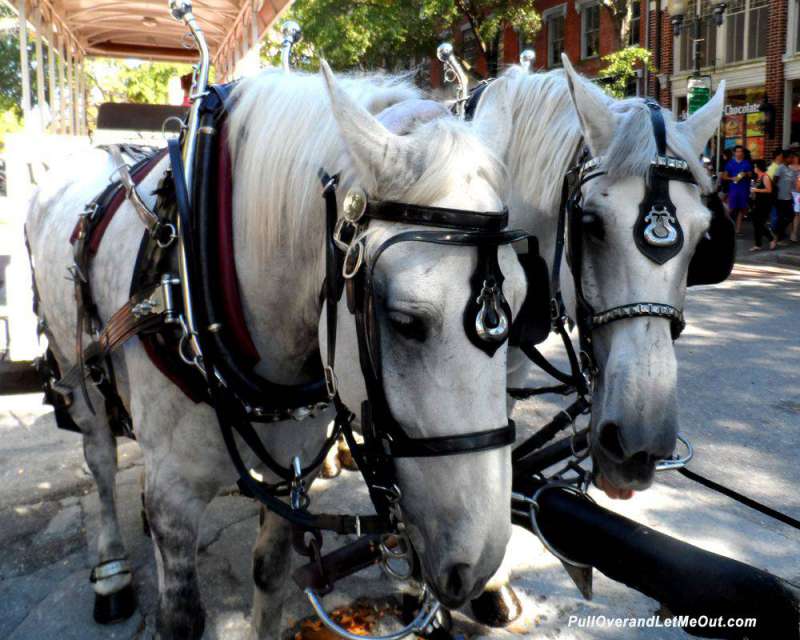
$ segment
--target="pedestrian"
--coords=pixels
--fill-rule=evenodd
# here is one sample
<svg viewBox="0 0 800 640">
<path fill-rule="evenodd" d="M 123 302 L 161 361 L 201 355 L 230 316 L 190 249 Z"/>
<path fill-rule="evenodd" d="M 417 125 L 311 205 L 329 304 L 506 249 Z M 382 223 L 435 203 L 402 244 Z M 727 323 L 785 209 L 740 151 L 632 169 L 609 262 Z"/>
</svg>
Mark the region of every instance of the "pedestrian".
<svg viewBox="0 0 800 640">
<path fill-rule="evenodd" d="M 724 170 L 726 165 L 733 158 L 733 153 L 731 149 L 726 149 L 722 152 L 721 169 L 718 173 L 717 179 L 719 196 L 727 212 L 728 211 L 728 207 L 727 203 L 729 182 L 723 179 Z"/>
<path fill-rule="evenodd" d="M 767 170 L 768 175 L 773 184 L 773 201 L 769 217 L 769 224 L 772 229 L 777 228 L 777 210 L 775 204 L 776 187 L 775 184 L 775 174 L 779 167 L 784 164 L 783 149 L 775 149 L 772 154 L 772 161 Z"/>
<path fill-rule="evenodd" d="M 793 162 L 789 163 L 788 168 L 794 173 L 794 180 L 792 184 L 792 192 L 793 210 L 794 214 L 790 239 L 794 243 L 798 243 L 798 233 L 800 230 L 800 150 L 793 150 Z"/>
<path fill-rule="evenodd" d="M 737 145 L 734 149 L 734 157 L 726 163 L 722 176 L 724 181 L 728 182 L 728 205 L 730 216 L 736 220 L 736 235 L 743 236 L 741 229 L 743 220 L 749 206 L 750 183 L 753 169 L 752 164 L 746 157 L 745 150 L 742 145 Z"/>
<path fill-rule="evenodd" d="M 749 251 L 753 252 L 762 250 L 762 241 L 765 237 L 770 238 L 770 248 L 774 249 L 775 236 L 767 223 L 774 202 L 772 181 L 768 175 L 765 160 L 759 159 L 753 162 L 756 177 L 751 188 L 751 197 L 752 205 L 750 213 L 754 235 L 754 244 Z"/>
<path fill-rule="evenodd" d="M 795 153 L 787 149 L 783 151 L 784 163 L 780 165 L 775 174 L 774 188 L 776 192 L 777 225 L 772 229 L 775 233 L 777 242 L 781 243 L 786 237 L 788 228 L 793 225 L 794 214 L 792 193 L 796 188 L 797 179 L 800 172 L 790 167 L 797 167 L 797 157 Z"/>
</svg>

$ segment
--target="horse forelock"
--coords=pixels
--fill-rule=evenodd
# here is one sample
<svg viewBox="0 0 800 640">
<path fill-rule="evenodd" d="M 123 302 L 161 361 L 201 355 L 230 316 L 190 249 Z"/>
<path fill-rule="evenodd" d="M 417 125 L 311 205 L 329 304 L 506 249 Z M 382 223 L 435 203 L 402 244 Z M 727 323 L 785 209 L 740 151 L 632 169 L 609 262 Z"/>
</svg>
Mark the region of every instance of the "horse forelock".
<svg viewBox="0 0 800 640">
<path fill-rule="evenodd" d="M 573 164 L 582 144 L 582 131 L 570 95 L 568 81 L 563 70 L 529 74 L 518 67 L 512 67 L 504 74 L 508 81 L 508 93 L 512 108 L 512 135 L 507 157 L 513 192 L 524 201 L 536 195 L 536 209 L 550 215 L 556 215 L 560 199 L 563 177 Z M 603 154 L 606 159 L 603 168 L 609 175 L 620 179 L 631 176 L 645 177 L 657 150 L 648 108 L 641 99 L 616 100 L 603 96 L 616 124 L 609 147 Z M 678 130 L 671 112 L 662 109 L 667 129 L 667 140 L 670 153 L 687 161 L 696 180 L 704 191 L 710 188 L 710 180 L 701 162 L 692 149 L 689 140 Z"/>
</svg>

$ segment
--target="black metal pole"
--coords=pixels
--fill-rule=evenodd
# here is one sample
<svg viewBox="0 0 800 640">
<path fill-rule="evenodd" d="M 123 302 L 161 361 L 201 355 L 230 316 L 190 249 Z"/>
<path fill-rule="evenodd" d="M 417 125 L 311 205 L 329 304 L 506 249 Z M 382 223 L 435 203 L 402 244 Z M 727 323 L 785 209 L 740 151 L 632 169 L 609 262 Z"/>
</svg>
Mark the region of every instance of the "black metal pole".
<svg viewBox="0 0 800 640">
<path fill-rule="evenodd" d="M 573 559 L 593 566 L 610 578 L 620 582 L 658 601 L 674 616 L 706 617 L 711 621 L 722 621 L 714 626 L 685 626 L 685 632 L 702 637 L 741 639 L 797 640 L 800 635 L 800 587 L 754 567 L 707 551 L 668 536 L 559 489 L 553 489 L 540 493 L 537 522 L 543 534 L 560 552 Z M 513 519 L 515 524 L 531 529 L 530 519 L 519 510 L 527 511 L 526 503 L 514 503 Z M 541 484 L 532 479 L 526 481 L 519 479 L 514 482 L 514 490 L 530 496 Z M 755 618 L 755 627 L 727 628 L 729 619 Z"/>
</svg>

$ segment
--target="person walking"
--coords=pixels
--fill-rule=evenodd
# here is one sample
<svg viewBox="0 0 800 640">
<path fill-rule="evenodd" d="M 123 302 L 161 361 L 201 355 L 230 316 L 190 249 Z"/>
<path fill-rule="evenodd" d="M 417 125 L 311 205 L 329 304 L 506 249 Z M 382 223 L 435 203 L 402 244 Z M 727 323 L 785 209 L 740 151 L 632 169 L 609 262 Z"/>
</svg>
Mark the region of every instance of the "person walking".
<svg viewBox="0 0 800 640">
<path fill-rule="evenodd" d="M 792 185 L 792 190 L 791 194 L 793 206 L 793 213 L 794 213 L 790 238 L 791 242 L 798 243 L 798 232 L 800 232 L 800 151 L 793 150 L 793 160 L 788 164 L 788 168 L 792 171 L 794 178 Z"/>
<path fill-rule="evenodd" d="M 752 163 L 746 159 L 745 148 L 741 145 L 737 145 L 734 149 L 734 157 L 726 163 L 722 177 L 728 184 L 728 205 L 730 216 L 736 220 L 736 235 L 743 235 L 741 229 L 743 220 L 749 206 L 750 185 L 753 168 Z"/>
<path fill-rule="evenodd" d="M 770 248 L 774 250 L 774 235 L 768 224 L 769 215 L 773 205 L 773 184 L 767 172 L 765 160 L 758 159 L 753 163 L 756 177 L 751 188 L 751 195 L 752 205 L 750 213 L 754 235 L 754 244 L 749 251 L 753 252 L 762 250 L 762 241 L 765 237 L 771 239 Z"/>
<path fill-rule="evenodd" d="M 796 188 L 797 179 L 800 171 L 796 171 L 792 168 L 797 166 L 797 155 L 789 150 L 784 150 L 784 162 L 775 173 L 775 180 L 777 223 L 774 229 L 777 243 L 783 241 L 786 237 L 788 228 L 793 225 L 794 212 L 793 207 L 792 191 Z"/>
</svg>

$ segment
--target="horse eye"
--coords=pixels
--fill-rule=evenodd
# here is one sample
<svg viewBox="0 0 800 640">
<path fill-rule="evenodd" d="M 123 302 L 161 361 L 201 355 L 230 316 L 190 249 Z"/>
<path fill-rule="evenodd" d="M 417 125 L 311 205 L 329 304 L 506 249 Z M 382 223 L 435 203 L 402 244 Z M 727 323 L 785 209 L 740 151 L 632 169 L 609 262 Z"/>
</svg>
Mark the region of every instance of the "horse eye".
<svg viewBox="0 0 800 640">
<path fill-rule="evenodd" d="M 425 325 L 421 319 L 400 311 L 390 311 L 388 314 L 389 321 L 392 329 L 404 338 L 421 342 L 425 341 L 427 333 Z"/>
<path fill-rule="evenodd" d="M 604 228 L 602 220 L 597 213 L 589 211 L 584 211 L 581 218 L 582 225 L 585 231 L 596 238 L 602 240 L 604 237 Z"/>
</svg>

